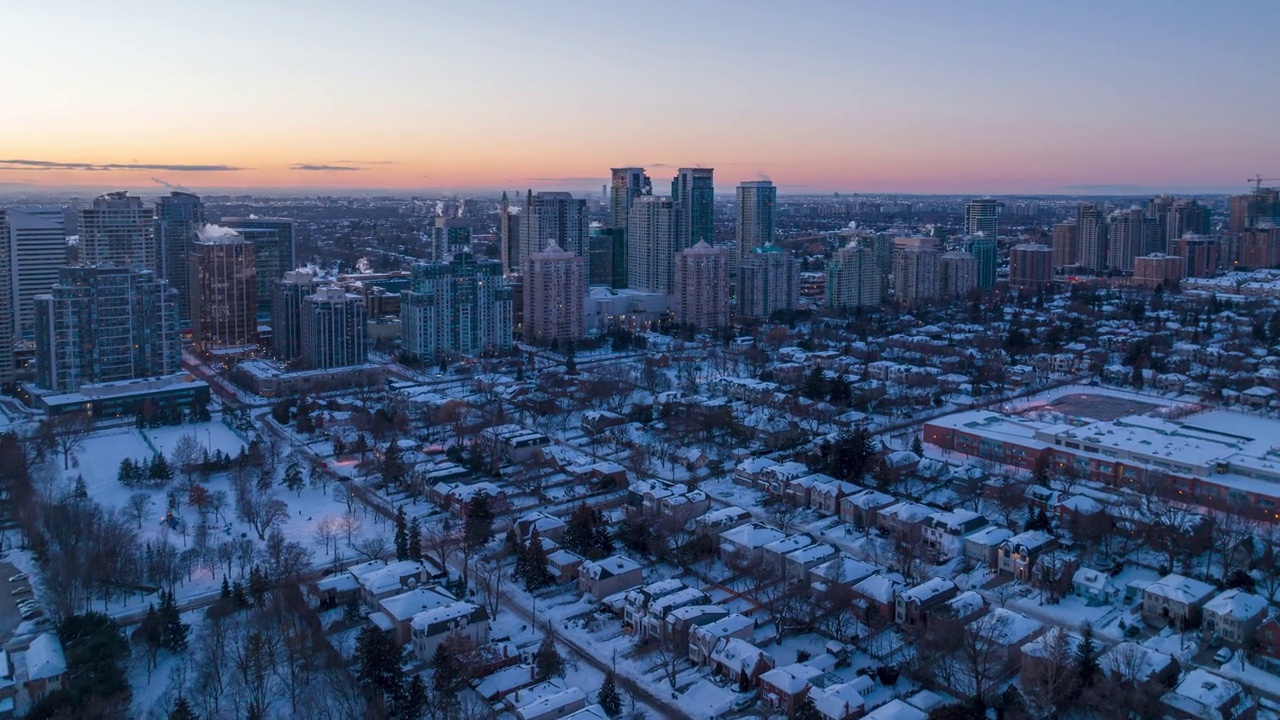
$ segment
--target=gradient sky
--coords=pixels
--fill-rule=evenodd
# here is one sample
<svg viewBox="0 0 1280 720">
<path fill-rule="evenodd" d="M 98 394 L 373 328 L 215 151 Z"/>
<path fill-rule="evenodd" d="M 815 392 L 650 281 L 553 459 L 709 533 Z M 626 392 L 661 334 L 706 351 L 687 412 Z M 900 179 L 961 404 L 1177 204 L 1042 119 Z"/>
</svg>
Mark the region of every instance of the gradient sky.
<svg viewBox="0 0 1280 720">
<path fill-rule="evenodd" d="M 0 53 L 0 183 L 105 187 L 180 185 L 192 188 L 598 189 L 610 166 L 645 164 L 664 182 L 676 165 L 712 166 L 722 192 L 741 180 L 770 177 L 786 191 L 901 192 L 1081 192 L 1106 186 L 1245 189 L 1248 175 L 1280 176 L 1280 60 L 1273 45 L 1280 9 L 1276 0 L 1186 1 L 818 1 L 481 2 L 416 0 L 155 2 L 39 1 L 6 7 Z"/>
</svg>

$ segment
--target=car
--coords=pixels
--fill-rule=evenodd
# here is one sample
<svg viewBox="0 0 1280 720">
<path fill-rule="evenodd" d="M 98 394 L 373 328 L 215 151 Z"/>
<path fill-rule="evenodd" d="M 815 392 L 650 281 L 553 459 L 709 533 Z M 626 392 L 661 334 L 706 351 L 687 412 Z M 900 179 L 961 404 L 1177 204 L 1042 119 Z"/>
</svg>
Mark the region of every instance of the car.
<svg viewBox="0 0 1280 720">
<path fill-rule="evenodd" d="M 21 613 L 22 620 L 31 620 L 44 614 L 40 608 L 36 608 L 31 610 Z"/>
<path fill-rule="evenodd" d="M 1214 661 L 1221 664 L 1229 661 L 1233 654 L 1230 648 L 1222 647 L 1213 656 Z"/>
<path fill-rule="evenodd" d="M 20 572 L 10 577 L 9 580 L 10 583 L 14 583 L 23 581 L 27 579 L 28 575 L 25 573 Z"/>
<path fill-rule="evenodd" d="M 28 600 L 23 600 L 16 603 L 16 607 L 20 609 L 26 609 L 37 606 L 39 604 L 32 599 L 26 599 Z"/>
<path fill-rule="evenodd" d="M 16 588 L 11 591 L 11 595 L 16 596 L 30 594 L 31 590 L 30 587 L 25 586 L 21 586 Z"/>
</svg>

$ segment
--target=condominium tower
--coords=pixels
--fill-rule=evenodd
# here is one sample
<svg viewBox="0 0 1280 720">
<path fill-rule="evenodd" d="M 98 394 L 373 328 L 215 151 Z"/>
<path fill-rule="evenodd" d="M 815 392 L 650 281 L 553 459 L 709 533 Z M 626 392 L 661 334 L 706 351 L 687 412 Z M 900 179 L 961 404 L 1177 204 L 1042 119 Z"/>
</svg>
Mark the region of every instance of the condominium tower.
<svg viewBox="0 0 1280 720">
<path fill-rule="evenodd" d="M 34 298 L 49 291 L 58 281 L 60 268 L 67 264 L 67 241 L 62 209 L 58 206 L 27 206 L 9 208 L 1 213 L 8 232 L 0 230 L 0 243 L 5 244 L 8 256 L 6 285 L 10 310 L 4 314 L 17 314 L 13 330 L 15 339 L 32 338 L 34 331 Z"/>
<path fill-rule="evenodd" d="M 560 342 L 580 340 L 585 334 L 584 319 L 584 303 L 587 292 L 587 259 L 565 251 L 553 244 L 543 251 L 530 255 L 525 266 L 523 281 L 523 336 L 528 343 L 543 345 L 556 341 Z"/>
<path fill-rule="evenodd" d="M 155 237 L 153 209 L 143 206 L 141 199 L 121 190 L 94 198 L 91 207 L 79 211 L 79 259 L 82 264 L 108 264 L 140 270 L 158 270 L 160 265 L 158 247 Z"/>
<path fill-rule="evenodd" d="M 472 355 L 491 350 L 502 350 L 512 346 L 512 292 L 504 277 L 500 261 L 478 260 L 468 253 L 457 253 L 448 262 L 420 263 L 412 267 L 411 290 L 403 291 L 401 305 L 402 345 L 406 352 L 424 362 L 431 362 L 458 355 Z"/>
<path fill-rule="evenodd" d="M 727 326 L 729 322 L 729 280 L 728 253 L 725 249 L 712 247 L 707 242 L 700 242 L 694 246 L 680 251 L 675 256 L 674 318 L 677 323 L 691 325 L 704 331 Z"/>
</svg>

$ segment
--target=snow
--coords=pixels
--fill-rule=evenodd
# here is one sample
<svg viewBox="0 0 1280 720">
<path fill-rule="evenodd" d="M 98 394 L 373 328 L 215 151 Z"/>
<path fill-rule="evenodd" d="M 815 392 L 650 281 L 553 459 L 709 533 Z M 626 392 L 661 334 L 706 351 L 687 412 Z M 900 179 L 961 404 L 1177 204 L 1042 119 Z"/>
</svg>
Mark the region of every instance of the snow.
<svg viewBox="0 0 1280 720">
<path fill-rule="evenodd" d="M 929 715 L 925 712 L 920 710 L 899 699 L 894 699 L 863 716 L 863 720 L 926 720 Z"/>
<path fill-rule="evenodd" d="M 28 680 L 48 679 L 64 674 L 67 670 L 66 662 L 61 643 L 55 634 L 46 631 L 35 638 L 26 652 L 25 657 Z"/>
</svg>

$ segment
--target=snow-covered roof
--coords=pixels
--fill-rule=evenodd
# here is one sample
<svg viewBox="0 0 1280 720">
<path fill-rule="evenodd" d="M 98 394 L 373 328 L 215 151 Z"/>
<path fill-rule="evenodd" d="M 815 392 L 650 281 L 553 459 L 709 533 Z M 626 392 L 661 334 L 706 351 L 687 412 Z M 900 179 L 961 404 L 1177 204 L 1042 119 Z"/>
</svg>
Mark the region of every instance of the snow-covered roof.
<svg viewBox="0 0 1280 720">
<path fill-rule="evenodd" d="M 947 601 L 946 607 L 949 608 L 954 617 L 961 618 L 965 618 L 979 611 L 984 607 L 985 603 L 981 595 L 975 591 L 968 590 Z"/>
<path fill-rule="evenodd" d="M 695 629 L 691 632 L 713 638 L 723 638 L 746 629 L 755 627 L 755 620 L 738 613 L 734 613 Z"/>
<path fill-rule="evenodd" d="M 772 527 L 756 523 L 749 523 L 720 533 L 721 539 L 750 548 L 761 548 L 771 543 L 785 538 L 786 534 Z"/>
<path fill-rule="evenodd" d="M 889 702 L 875 709 L 863 716 L 862 720 L 927 720 L 928 714 L 898 699 L 894 699 Z"/>
<path fill-rule="evenodd" d="M 62 646 L 56 635 L 50 632 L 45 632 L 33 639 L 26 652 L 25 659 L 28 679 L 33 680 L 47 679 L 59 676 L 66 672 L 67 666 Z"/>
<path fill-rule="evenodd" d="M 1023 645 L 1021 651 L 1026 655 L 1039 658 L 1045 658 L 1056 651 L 1056 644 L 1062 641 L 1065 645 L 1066 651 L 1071 657 L 1075 657 L 1079 647 L 1083 641 L 1082 637 L 1063 628 L 1054 626 L 1040 636 Z"/>
<path fill-rule="evenodd" d="M 794 663 L 789 665 L 775 668 L 764 673 L 760 677 L 760 682 L 766 683 L 791 696 L 795 696 L 809 686 L 810 682 L 824 674 L 821 670 L 802 663 Z"/>
<path fill-rule="evenodd" d="M 941 594 L 956 589 L 955 583 L 950 580 L 940 578 L 933 578 L 901 592 L 898 597 L 907 602 L 914 601 L 924 603 Z"/>
<path fill-rule="evenodd" d="M 1019 645 L 1026 641 L 1043 627 L 1043 623 L 1005 608 L 995 608 L 987 615 L 971 622 L 967 627 L 980 636 L 994 641 L 1005 646 Z"/>
<path fill-rule="evenodd" d="M 825 687 L 814 687 L 810 689 L 809 694 L 818 710 L 827 717 L 842 718 L 855 713 L 866 704 L 864 698 L 874 687 L 874 682 L 870 676 L 862 675 L 846 682 L 829 685 Z"/>
<path fill-rule="evenodd" d="M 615 555 L 599 560 L 586 562 L 581 566 L 580 574 L 594 580 L 625 574 L 644 567 L 639 562 L 622 555 Z"/>
<path fill-rule="evenodd" d="M 897 595 L 905 586 L 900 575 L 884 573 L 872 575 L 853 586 L 852 590 L 858 594 L 881 603 L 892 603 Z"/>
<path fill-rule="evenodd" d="M 1006 528 L 995 526 L 987 526 L 965 537 L 966 542 L 970 542 L 988 547 L 995 547 L 1014 536 L 1013 532 Z"/>
<path fill-rule="evenodd" d="M 414 615 L 411 622 L 411 627 L 416 630 L 424 630 L 429 636 L 435 634 L 433 630 L 439 628 L 444 624 L 449 624 L 462 618 L 470 617 L 474 614 L 484 614 L 483 609 L 472 603 L 461 601 L 456 601 L 452 603 L 427 610 Z"/>
<path fill-rule="evenodd" d="M 580 687 L 572 686 L 553 694 L 545 695 L 517 709 L 516 713 L 518 720 L 526 720 L 530 718 L 538 718 L 580 702 L 585 702 L 586 694 Z"/>
<path fill-rule="evenodd" d="M 1075 571 L 1072 579 L 1073 585 L 1079 585 L 1101 591 L 1105 591 L 1110 583 L 1109 577 L 1104 573 L 1087 568 L 1082 567 Z"/>
<path fill-rule="evenodd" d="M 1172 601 L 1185 604 L 1195 604 L 1203 602 L 1215 593 L 1216 589 L 1209 584 L 1176 574 L 1169 574 L 1146 587 L 1145 592 L 1160 597 L 1166 598 Z"/>
<path fill-rule="evenodd" d="M 1074 495 L 1060 501 L 1060 505 L 1069 510 L 1084 515 L 1090 515 L 1102 511 L 1102 505 L 1092 498 L 1085 495 Z"/>
<path fill-rule="evenodd" d="M 1267 601 L 1262 596 L 1246 592 L 1238 588 L 1233 588 L 1225 591 L 1215 597 L 1205 604 L 1204 611 L 1220 616 L 1229 617 L 1239 620 L 1248 619 L 1263 614 L 1267 606 Z"/>
<path fill-rule="evenodd" d="M 1241 685 L 1233 681 L 1199 668 L 1194 668 L 1170 691 L 1161 698 L 1162 703 L 1177 709 L 1191 717 L 1207 720 L 1220 720 L 1223 716 L 1220 710 L 1234 697 L 1244 691 Z"/>
<path fill-rule="evenodd" d="M 379 604 L 387 615 L 398 621 L 408 620 L 414 617 L 417 613 L 453 603 L 456 599 L 447 591 L 439 587 L 424 587 L 414 589 L 404 593 L 383 599 Z"/>
<path fill-rule="evenodd" d="M 771 542 L 764 546 L 764 551 L 775 553 L 781 555 L 785 555 L 810 546 L 814 544 L 813 538 L 805 534 L 798 534 Z"/>
<path fill-rule="evenodd" d="M 1125 641 L 1118 644 L 1100 656 L 1099 661 L 1100 667 L 1114 674 L 1118 674 L 1136 682 L 1144 682 L 1169 667 L 1174 661 L 1172 656 L 1130 641 Z"/>
<path fill-rule="evenodd" d="M 1054 542 L 1055 538 L 1048 533 L 1040 530 L 1031 530 L 1022 532 L 1007 539 L 1004 543 L 1014 548 L 1026 548 L 1031 551 L 1037 550 Z"/>
<path fill-rule="evenodd" d="M 772 656 L 746 640 L 731 637 L 721 640 L 711 654 L 711 659 L 715 662 L 742 671 L 753 669 L 759 658 L 766 658 L 766 664 L 772 664 Z"/>
<path fill-rule="evenodd" d="M 841 555 L 840 557 L 816 566 L 810 570 L 811 575 L 827 581 L 836 581 L 847 584 L 856 583 L 880 571 L 879 567 L 846 555 Z"/>
</svg>

